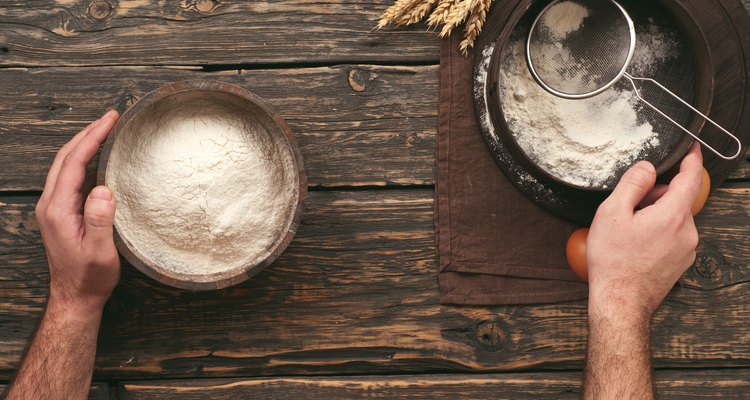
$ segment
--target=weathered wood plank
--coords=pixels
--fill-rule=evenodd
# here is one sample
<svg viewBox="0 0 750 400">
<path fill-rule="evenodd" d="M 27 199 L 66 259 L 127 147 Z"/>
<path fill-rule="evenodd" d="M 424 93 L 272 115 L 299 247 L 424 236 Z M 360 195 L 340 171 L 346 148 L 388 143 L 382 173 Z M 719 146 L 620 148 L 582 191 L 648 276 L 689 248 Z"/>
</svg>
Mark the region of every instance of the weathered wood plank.
<svg viewBox="0 0 750 400">
<path fill-rule="evenodd" d="M 534 373 L 530 374 L 383 376 L 312 378 L 296 377 L 292 378 L 192 380 L 131 382 L 120 385 L 120 400 L 172 399 L 345 399 L 379 398 L 396 399 L 526 399 L 551 400 L 580 399 L 582 375 L 577 373 Z M 675 399 L 685 400 L 714 398 L 729 399 L 746 399 L 750 384 L 750 371 L 745 369 L 699 371 L 683 370 L 656 371 L 656 384 L 659 398 L 664 400 Z"/>
<path fill-rule="evenodd" d="M 122 281 L 108 307 L 101 332 L 95 375 L 100 378 L 213 377 L 241 375 L 418 372 L 454 370 L 489 372 L 533 368 L 579 368 L 583 364 L 586 336 L 586 302 L 553 305 L 489 307 L 447 307 L 438 305 L 431 190 L 314 191 L 298 234 L 289 249 L 275 264 L 255 278 L 236 287 L 214 292 L 190 293 L 161 286 L 129 267 L 125 267 Z M 698 263 L 659 311 L 654 322 L 654 351 L 658 366 L 750 366 L 750 248 L 746 228 L 750 219 L 750 186 L 720 189 L 698 221 L 703 238 Z M 46 273 L 44 254 L 33 218 L 33 198 L 0 198 L 0 281 L 0 326 L 6 328 L 0 338 L 0 378 L 9 376 L 44 304 Z"/>
<path fill-rule="evenodd" d="M 221 80 L 247 88 L 268 101 L 285 119 L 299 139 L 311 186 L 426 184 L 433 183 L 434 141 L 436 126 L 437 67 L 396 67 L 347 65 L 334 67 L 296 69 L 231 71 L 208 73 L 193 69 L 140 68 L 92 68 L 0 69 L 0 82 L 4 83 L 0 95 L 0 149 L 0 190 L 41 190 L 47 170 L 58 148 L 90 121 L 94 120 L 107 108 L 113 107 L 122 111 L 144 94 L 170 81 L 201 78 Z"/>
<path fill-rule="evenodd" d="M 19 69 L 0 69 L 0 81 L 8 83 L 0 95 L 0 115 L 4 116 L 0 129 L 0 166 L 0 190 L 41 190 L 45 174 L 57 149 L 88 122 L 96 118 L 106 108 L 113 107 L 122 111 L 144 94 L 167 82 L 184 79 L 211 78 L 240 85 L 267 99 L 287 121 L 299 139 L 312 186 L 417 185 L 434 183 L 434 147 L 436 120 L 437 67 L 389 67 L 362 65 L 347 65 L 327 68 L 233 71 L 208 73 L 193 69 L 153 68 L 143 67 Z M 733 174 L 731 179 L 750 179 L 750 155 Z"/>
<path fill-rule="evenodd" d="M 106 383 L 92 383 L 89 393 L 89 400 L 106 400 L 110 399 L 110 394 L 109 385 Z M 7 385 L 0 384 L 0 395 L 2 395 L 7 388 Z"/>
<path fill-rule="evenodd" d="M 379 62 L 437 62 L 439 42 L 437 35 L 420 27 L 407 29 L 372 31 L 380 14 L 391 3 L 387 0 L 298 0 L 288 1 L 194 0 L 160 2 L 129 0 L 99 0 L 95 1 L 67 0 L 12 0 L 0 2 L 0 66 L 164 65 Z"/>
</svg>

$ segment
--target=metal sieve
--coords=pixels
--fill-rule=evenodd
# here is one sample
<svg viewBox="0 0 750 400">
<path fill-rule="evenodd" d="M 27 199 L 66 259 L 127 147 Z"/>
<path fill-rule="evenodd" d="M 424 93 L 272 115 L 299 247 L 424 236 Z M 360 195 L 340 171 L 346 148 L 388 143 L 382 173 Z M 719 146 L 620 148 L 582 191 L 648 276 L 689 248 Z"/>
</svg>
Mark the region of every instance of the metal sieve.
<svg viewBox="0 0 750 400">
<path fill-rule="evenodd" d="M 554 95 L 568 99 L 582 99 L 595 96 L 610 88 L 623 78 L 630 82 L 638 99 L 675 126 L 692 137 L 721 158 L 727 160 L 736 159 L 742 151 L 742 145 L 739 139 L 654 79 L 632 76 L 627 71 L 636 48 L 636 33 L 633 21 L 627 11 L 614 0 L 555 0 L 545 7 L 538 15 L 532 24 L 526 41 L 526 58 L 532 76 L 543 88 Z M 728 157 L 716 150 L 676 120 L 643 96 L 643 86 L 636 85 L 636 81 L 659 89 L 722 131 L 737 143 L 737 153 Z M 586 10 L 584 15 L 579 14 L 580 25 L 571 13 L 572 7 Z"/>
</svg>

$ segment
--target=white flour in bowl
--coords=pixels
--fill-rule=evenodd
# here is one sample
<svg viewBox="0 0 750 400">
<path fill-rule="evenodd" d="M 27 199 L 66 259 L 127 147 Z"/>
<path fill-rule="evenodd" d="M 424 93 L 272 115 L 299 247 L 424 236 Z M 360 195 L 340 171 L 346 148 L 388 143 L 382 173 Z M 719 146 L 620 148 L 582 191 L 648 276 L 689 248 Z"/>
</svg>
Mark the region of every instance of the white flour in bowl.
<svg viewBox="0 0 750 400">
<path fill-rule="evenodd" d="M 589 9 L 573 1 L 564 1 L 551 6 L 544 15 L 540 22 L 543 28 L 549 32 L 553 39 L 560 41 L 565 39 L 568 35 L 578 30 L 582 25 L 585 18 L 589 16 Z"/>
<path fill-rule="evenodd" d="M 638 101 L 631 89 L 610 89 L 595 97 L 581 100 L 562 99 L 547 92 L 536 82 L 529 71 L 525 58 L 525 37 L 512 39 L 506 47 L 506 54 L 500 67 L 499 88 L 501 104 L 505 119 L 516 141 L 529 158 L 553 176 L 567 183 L 583 187 L 605 187 L 605 183 L 624 165 L 631 164 L 644 150 L 659 145 L 659 137 L 649 122 L 638 115 Z M 675 56 L 673 49 L 674 41 L 666 34 L 653 25 L 648 31 L 639 33 L 639 40 L 630 69 L 630 73 L 639 74 L 647 72 L 654 64 Z M 546 21 L 552 33 L 567 35 L 579 27 L 587 14 L 579 10 L 558 21 Z M 570 4 L 581 7 L 571 2 L 562 2 L 560 6 Z"/>
<path fill-rule="evenodd" d="M 115 222 L 119 234 L 145 257 L 164 270 L 189 275 L 209 275 L 233 270 L 266 259 L 275 242 L 288 228 L 291 216 L 288 205 L 298 193 L 292 153 L 286 146 L 280 133 L 272 133 L 270 121 L 258 121 L 239 105 L 227 99 L 207 101 L 189 94 L 180 94 L 169 97 L 141 112 L 146 118 L 135 117 L 115 141 L 107 167 L 106 182 L 114 191 L 117 203 Z"/>
</svg>

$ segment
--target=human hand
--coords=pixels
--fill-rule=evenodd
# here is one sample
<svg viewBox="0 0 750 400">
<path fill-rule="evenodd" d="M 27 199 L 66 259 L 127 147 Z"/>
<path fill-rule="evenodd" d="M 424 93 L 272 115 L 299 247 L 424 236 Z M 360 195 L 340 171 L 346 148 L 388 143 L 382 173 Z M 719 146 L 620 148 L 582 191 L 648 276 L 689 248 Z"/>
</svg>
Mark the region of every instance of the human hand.
<svg viewBox="0 0 750 400">
<path fill-rule="evenodd" d="M 118 118 L 118 113 L 112 110 L 85 128 L 60 149 L 50 168 L 43 192 L 36 207 L 36 214 L 46 251 L 50 273 L 50 305 L 57 305 L 84 313 L 101 310 L 119 280 L 120 266 L 118 254 L 113 241 L 113 222 L 115 211 L 115 201 L 112 191 L 105 186 L 94 187 L 85 200 L 83 190 L 87 164 L 93 159 Z"/>
<path fill-rule="evenodd" d="M 655 186 L 656 174 L 652 164 L 645 162 L 639 163 L 625 174 L 609 198 L 599 207 L 588 238 L 586 256 L 589 269 L 590 301 L 590 312 L 613 312 L 622 316 L 633 316 L 643 319 L 650 319 L 656 309 L 681 275 L 691 266 L 695 259 L 698 236 L 691 211 L 694 202 L 701 188 L 702 176 L 702 156 L 699 147 L 696 143 L 681 163 L 680 171 L 668 186 Z"/>
</svg>

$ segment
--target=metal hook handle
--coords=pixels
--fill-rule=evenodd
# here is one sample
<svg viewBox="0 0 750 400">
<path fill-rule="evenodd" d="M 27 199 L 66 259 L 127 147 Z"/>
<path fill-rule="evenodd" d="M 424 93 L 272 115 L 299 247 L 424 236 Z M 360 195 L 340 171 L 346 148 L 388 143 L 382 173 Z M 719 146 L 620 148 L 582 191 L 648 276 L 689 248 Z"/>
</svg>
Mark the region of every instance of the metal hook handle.
<svg viewBox="0 0 750 400">
<path fill-rule="evenodd" d="M 655 111 L 671 122 L 699 142 L 705 147 L 724 160 L 734 160 L 742 153 L 743 147 L 741 141 L 734 135 L 722 127 L 665 87 L 655 80 L 648 78 L 644 78 L 634 77 L 626 72 L 623 76 L 629 80 L 638 98 Z M 667 115 L 644 98 L 635 83 L 635 80 L 646 81 L 652 83 L 693 111 L 722 131 L 736 142 L 738 146 L 738 150 L 732 157 L 728 157 L 719 152 L 709 145 L 704 141 Z"/>
</svg>

